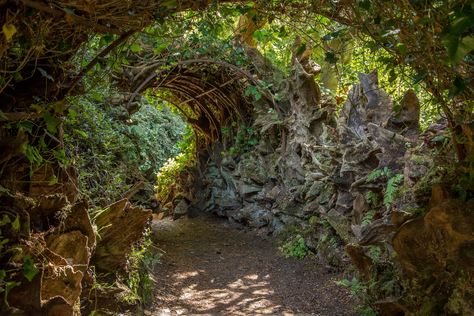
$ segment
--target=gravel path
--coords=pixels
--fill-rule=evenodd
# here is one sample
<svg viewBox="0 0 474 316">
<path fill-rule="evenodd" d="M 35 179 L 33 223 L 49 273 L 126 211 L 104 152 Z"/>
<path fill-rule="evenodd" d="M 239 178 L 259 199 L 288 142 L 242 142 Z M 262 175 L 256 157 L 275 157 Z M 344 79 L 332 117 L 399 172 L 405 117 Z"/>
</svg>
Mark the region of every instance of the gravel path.
<svg viewBox="0 0 474 316">
<path fill-rule="evenodd" d="M 357 315 L 354 311 L 354 300 L 348 292 L 334 284 L 341 276 L 324 272 L 310 260 L 300 260 L 283 257 L 271 238 L 259 236 L 254 232 L 250 232 L 217 218 L 202 215 L 194 219 L 184 218 L 175 221 L 168 219 L 154 222 L 153 227 L 154 242 L 165 252 L 155 271 L 155 276 L 158 285 L 152 307 L 145 311 L 145 315 L 187 315 L 191 314 L 210 315 L 240 315 L 273 314 L 287 315 L 298 314 L 323 315 Z"/>
</svg>

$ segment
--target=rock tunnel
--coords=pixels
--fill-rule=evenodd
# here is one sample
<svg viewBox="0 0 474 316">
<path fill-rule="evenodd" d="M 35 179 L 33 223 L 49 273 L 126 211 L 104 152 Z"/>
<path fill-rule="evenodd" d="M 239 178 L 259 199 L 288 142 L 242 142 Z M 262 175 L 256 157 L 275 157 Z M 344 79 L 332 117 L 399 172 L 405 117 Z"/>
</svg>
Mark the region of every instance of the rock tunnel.
<svg viewBox="0 0 474 316">
<path fill-rule="evenodd" d="M 321 91 L 317 78 L 322 68 L 312 60 L 312 48 L 296 36 L 291 49 L 287 74 L 278 69 L 252 46 L 252 32 L 259 28 L 259 20 L 251 19 L 249 28 L 234 38 L 232 44 L 241 48 L 246 58 L 244 65 L 202 53 L 170 62 L 158 59 L 139 62 L 137 56 L 132 56 L 132 65 L 121 68 L 118 85 L 127 98 L 120 105 L 130 113 L 135 111 L 136 100 L 148 93 L 172 104 L 195 132 L 197 163 L 177 176 L 172 193 L 161 205 L 177 217 L 196 211 L 212 213 L 283 240 L 282 250 L 293 255 L 312 253 L 317 264 L 339 272 L 351 266 L 358 272 L 357 282 L 370 297 L 371 307 L 386 315 L 404 315 L 427 306 L 433 311 L 472 312 L 472 288 L 473 210 L 472 187 L 459 193 L 455 177 L 441 172 L 432 156 L 434 152 L 442 153 L 449 164 L 457 158 L 448 149 L 449 125 L 442 120 L 420 132 L 421 103 L 414 90 L 408 89 L 396 100 L 385 91 L 379 81 L 382 70 L 359 74 L 346 94 L 337 98 Z M 128 2 L 22 1 L 0 2 L 3 37 L 1 42 L 2 74 L 0 95 L 1 153 L 0 205 L 2 214 L 2 241 L 9 250 L 21 249 L 21 255 L 2 254 L 1 263 L 14 271 L 0 279 L 11 305 L 31 314 L 72 315 L 79 313 L 81 300 L 89 300 L 96 284 L 91 267 L 102 273 L 127 272 L 129 254 L 141 239 L 152 215 L 150 211 L 131 205 L 125 193 L 118 202 L 93 213 L 77 189 L 78 173 L 65 158 L 62 120 L 68 113 L 67 97 L 85 94 L 81 81 L 93 68 L 105 62 L 110 52 L 156 21 L 163 23 L 173 14 L 187 9 L 200 10 L 209 6 L 212 1 L 148 1 L 132 7 Z M 347 25 L 358 17 L 346 2 L 317 1 L 306 9 Z M 110 34 L 111 41 L 78 69 L 67 63 L 89 38 L 88 32 Z M 465 130 L 465 143 L 454 144 L 462 159 L 472 153 L 472 133 L 467 124 L 456 128 Z M 441 87 L 448 92 L 446 84 L 465 75 L 464 66 L 459 74 L 440 71 Z M 43 159 L 34 148 L 46 149 L 49 156 Z M 433 186 L 432 181 L 441 177 L 448 182 Z M 412 299 L 429 296 L 429 301 Z"/>
</svg>

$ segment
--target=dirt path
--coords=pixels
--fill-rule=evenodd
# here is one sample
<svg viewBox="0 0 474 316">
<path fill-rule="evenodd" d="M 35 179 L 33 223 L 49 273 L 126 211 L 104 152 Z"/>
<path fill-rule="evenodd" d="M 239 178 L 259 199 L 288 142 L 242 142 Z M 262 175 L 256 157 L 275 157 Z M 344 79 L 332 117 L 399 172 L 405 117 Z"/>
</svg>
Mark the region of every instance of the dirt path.
<svg viewBox="0 0 474 316">
<path fill-rule="evenodd" d="M 154 223 L 153 228 L 154 240 L 165 252 L 155 272 L 158 285 L 153 305 L 144 315 L 177 315 L 198 314 L 227 315 L 288 314 L 302 313 L 316 315 L 356 315 L 353 310 L 354 301 L 346 291 L 333 283 L 342 276 L 326 274 L 309 260 L 286 259 L 280 253 L 271 239 L 237 228 L 226 221 L 202 215 L 193 219 L 183 218 L 176 221 L 164 220 Z"/>
</svg>

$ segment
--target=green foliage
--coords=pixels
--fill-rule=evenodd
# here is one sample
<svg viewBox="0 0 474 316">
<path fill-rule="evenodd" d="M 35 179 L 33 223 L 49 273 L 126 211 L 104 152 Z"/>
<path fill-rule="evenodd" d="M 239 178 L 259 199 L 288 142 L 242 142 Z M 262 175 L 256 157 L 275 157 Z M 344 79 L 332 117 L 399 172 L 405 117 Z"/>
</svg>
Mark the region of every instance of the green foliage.
<svg viewBox="0 0 474 316">
<path fill-rule="evenodd" d="M 39 270 L 35 265 L 31 257 L 31 256 L 28 255 L 23 258 L 23 274 L 26 279 L 31 282 L 35 276 L 36 276 L 39 271 Z"/>
<path fill-rule="evenodd" d="M 196 139 L 193 131 L 189 126 L 183 139 L 178 145 L 181 151 L 177 156 L 168 159 L 168 160 L 160 169 L 157 175 L 157 179 L 155 189 L 156 197 L 158 201 L 165 202 L 167 201 L 173 191 L 173 186 L 177 181 L 179 175 L 187 168 L 193 166 L 195 159 Z"/>
<path fill-rule="evenodd" d="M 0 258 L 2 261 L 3 265 L 0 270 L 0 293 L 3 293 L 4 297 L 4 302 L 8 307 L 8 295 L 11 290 L 24 282 L 21 278 L 21 276 L 29 282 L 38 274 L 39 270 L 36 266 L 31 256 L 23 253 L 22 249 L 18 247 L 18 239 L 22 226 L 20 220 L 20 216 L 11 212 L 0 212 Z"/>
<path fill-rule="evenodd" d="M 361 226 L 366 226 L 372 223 L 375 213 L 376 213 L 375 210 L 371 210 L 364 214 L 361 224 L 363 225 Z"/>
<path fill-rule="evenodd" d="M 179 151 L 177 144 L 184 132 L 185 124 L 178 116 L 174 114 L 164 105 L 161 110 L 156 107 L 162 103 L 152 104 L 143 100 L 140 109 L 132 115 L 128 115 L 125 109 L 118 105 L 112 107 L 105 101 L 96 101 L 90 92 L 89 98 L 83 97 L 71 100 L 71 107 L 65 123 L 65 133 L 64 137 L 68 154 L 74 158 L 75 165 L 79 170 L 79 185 L 82 193 L 89 197 L 95 206 L 104 206 L 115 201 L 136 183 L 144 180 L 147 189 L 152 196 L 152 184 L 159 169 L 169 157 L 176 155 Z M 58 151 L 56 155 L 59 160 L 65 157 L 65 153 Z M 107 89 L 94 91 L 103 94 L 110 93 Z"/>
<path fill-rule="evenodd" d="M 280 248 L 280 249 L 285 256 L 286 257 L 292 257 L 296 258 L 301 259 L 305 258 L 308 254 L 309 253 L 309 249 L 306 244 L 304 238 L 300 235 L 299 234 L 289 238 Z"/>
<path fill-rule="evenodd" d="M 360 294 L 360 292 L 365 290 L 366 288 L 364 285 L 358 278 L 354 277 L 350 280 L 348 279 L 344 279 L 342 280 L 337 282 L 337 284 L 343 286 L 347 288 L 351 291 L 351 294 L 356 295 Z"/>
<path fill-rule="evenodd" d="M 392 204 L 398 191 L 400 184 L 403 182 L 404 178 L 403 174 L 395 174 L 394 176 L 392 172 L 389 168 L 385 167 L 382 169 L 376 169 L 366 176 L 366 182 L 372 182 L 382 178 L 387 178 L 386 186 L 384 190 L 383 205 L 387 208 Z M 369 191 L 366 195 L 366 198 L 369 203 L 375 205 L 374 202 L 378 202 L 378 197 L 373 193 Z"/>
<path fill-rule="evenodd" d="M 148 230 L 143 242 L 139 246 L 133 247 L 132 251 L 128 259 L 129 264 L 128 267 L 127 286 L 130 291 L 122 298 L 126 303 L 135 304 L 139 302 L 144 303 L 149 303 L 153 296 L 153 290 L 155 283 L 152 277 L 151 272 L 159 262 L 160 258 L 160 254 L 154 252 L 152 248 L 153 244 L 150 238 L 150 231 Z"/>
<path fill-rule="evenodd" d="M 390 173 L 390 171 L 387 166 L 382 169 L 376 169 L 367 175 L 366 180 L 366 181 L 371 182 L 376 180 L 382 177 L 388 177 Z"/>
<path fill-rule="evenodd" d="M 232 155 L 236 155 L 245 153 L 250 151 L 254 146 L 258 144 L 258 140 L 256 132 L 253 127 L 242 126 L 237 127 L 237 132 L 233 140 L 233 145 L 229 148 L 227 153 L 232 156 Z M 223 128 L 222 132 L 225 135 L 230 135 L 229 128 Z"/>
<path fill-rule="evenodd" d="M 365 198 L 369 205 L 373 206 L 377 206 L 379 202 L 379 195 L 376 193 L 372 191 L 368 191 L 365 195 Z"/>
<path fill-rule="evenodd" d="M 255 101 L 257 101 L 261 100 L 262 96 L 262 93 L 260 92 L 258 87 L 252 85 L 248 85 L 244 92 L 245 97 L 246 96 L 251 96 L 253 97 Z"/>
<path fill-rule="evenodd" d="M 375 264 L 378 264 L 380 262 L 382 254 L 382 251 L 380 247 L 375 245 L 372 245 L 368 247 L 368 252 L 369 256 Z"/>
<path fill-rule="evenodd" d="M 387 181 L 387 183 L 384 195 L 383 203 L 386 208 L 387 208 L 393 203 L 395 196 L 398 191 L 399 186 L 403 181 L 404 177 L 403 174 L 396 174 Z"/>
</svg>

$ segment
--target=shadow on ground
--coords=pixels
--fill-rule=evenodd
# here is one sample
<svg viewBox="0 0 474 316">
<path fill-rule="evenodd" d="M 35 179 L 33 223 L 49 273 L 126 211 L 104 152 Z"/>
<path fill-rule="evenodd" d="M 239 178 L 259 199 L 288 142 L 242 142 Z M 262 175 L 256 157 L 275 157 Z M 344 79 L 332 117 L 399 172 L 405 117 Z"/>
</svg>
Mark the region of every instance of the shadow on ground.
<svg viewBox="0 0 474 316">
<path fill-rule="evenodd" d="M 145 311 L 145 315 L 215 314 L 236 315 L 263 314 L 276 314 L 354 315 L 354 300 L 348 292 L 334 284 L 343 277 L 325 272 L 310 260 L 300 260 L 282 257 L 272 239 L 260 236 L 253 232 L 249 232 L 218 218 L 202 215 L 195 218 L 183 218 L 175 221 L 167 219 L 153 223 L 153 236 L 155 243 L 163 250 L 163 255 L 154 272 L 157 285 L 153 306 Z"/>
</svg>

